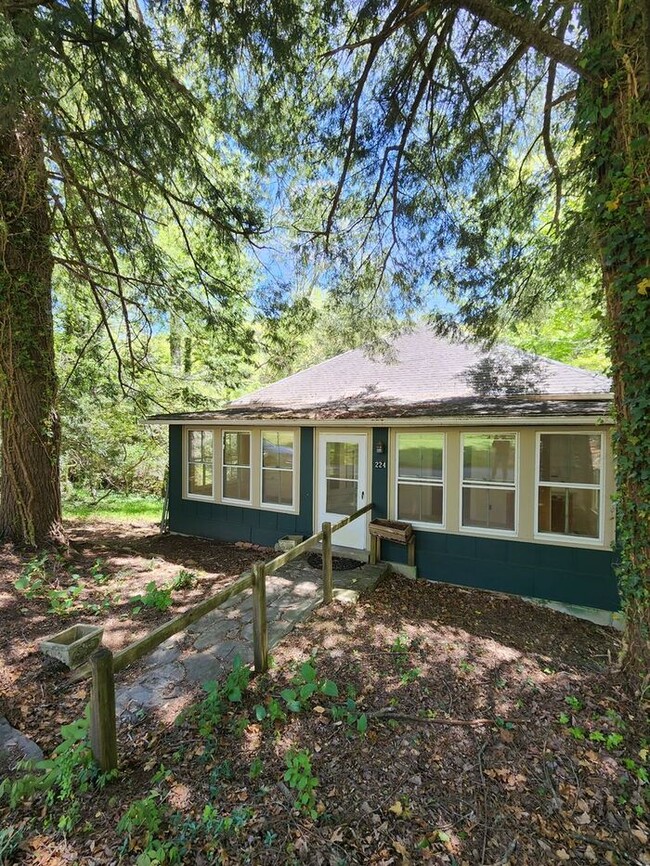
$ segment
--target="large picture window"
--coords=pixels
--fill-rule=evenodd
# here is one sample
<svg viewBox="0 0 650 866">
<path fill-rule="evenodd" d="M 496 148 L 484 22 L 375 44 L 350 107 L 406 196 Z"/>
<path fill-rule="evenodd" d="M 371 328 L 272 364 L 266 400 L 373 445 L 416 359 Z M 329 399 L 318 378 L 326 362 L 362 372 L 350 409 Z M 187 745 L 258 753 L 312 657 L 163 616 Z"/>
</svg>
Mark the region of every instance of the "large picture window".
<svg viewBox="0 0 650 866">
<path fill-rule="evenodd" d="M 602 438 L 601 434 L 571 433 L 539 433 L 537 501 L 537 533 L 599 539 L 601 534 L 600 526 L 602 471 Z"/>
<path fill-rule="evenodd" d="M 400 433 L 397 437 L 398 466 L 397 475 L 397 515 L 400 520 L 439 526 L 443 526 L 443 473 L 444 435 L 440 433 Z"/>
<path fill-rule="evenodd" d="M 251 432 L 231 431 L 223 431 L 223 451 L 222 462 L 223 466 L 222 499 L 249 503 L 251 500 Z"/>
<path fill-rule="evenodd" d="M 207 497 L 213 497 L 213 475 L 214 465 L 213 461 L 214 443 L 213 431 L 189 430 L 187 434 L 187 456 L 188 460 L 187 489 L 189 495 Z"/>
<path fill-rule="evenodd" d="M 462 527 L 514 533 L 516 529 L 516 491 L 517 433 L 492 434 L 463 434 L 462 441 Z"/>
<path fill-rule="evenodd" d="M 294 434 L 290 431 L 262 431 L 262 459 L 261 500 L 263 505 L 274 505 L 289 508 L 293 507 L 294 473 Z"/>
</svg>

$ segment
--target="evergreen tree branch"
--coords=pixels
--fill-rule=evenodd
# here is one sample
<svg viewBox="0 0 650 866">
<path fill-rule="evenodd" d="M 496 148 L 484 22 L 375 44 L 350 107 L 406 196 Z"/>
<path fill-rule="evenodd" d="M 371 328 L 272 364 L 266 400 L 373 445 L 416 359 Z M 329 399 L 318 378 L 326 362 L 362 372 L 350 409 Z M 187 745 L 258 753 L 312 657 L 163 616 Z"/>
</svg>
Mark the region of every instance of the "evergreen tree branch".
<svg viewBox="0 0 650 866">
<path fill-rule="evenodd" d="M 583 78 L 592 79 L 593 75 L 583 66 L 581 54 L 578 50 L 542 27 L 538 22 L 498 5 L 491 0 L 458 0 L 449 4 L 433 0 L 412 6 L 399 15 L 400 9 L 394 10 L 393 20 L 378 33 L 362 39 L 339 46 L 323 54 L 323 57 L 330 57 L 341 51 L 353 51 L 366 45 L 376 49 L 384 43 L 396 32 L 426 13 L 445 5 L 450 5 L 457 9 L 462 9 L 508 34 L 519 41 L 524 48 L 533 48 L 545 56 L 573 71 Z"/>
</svg>

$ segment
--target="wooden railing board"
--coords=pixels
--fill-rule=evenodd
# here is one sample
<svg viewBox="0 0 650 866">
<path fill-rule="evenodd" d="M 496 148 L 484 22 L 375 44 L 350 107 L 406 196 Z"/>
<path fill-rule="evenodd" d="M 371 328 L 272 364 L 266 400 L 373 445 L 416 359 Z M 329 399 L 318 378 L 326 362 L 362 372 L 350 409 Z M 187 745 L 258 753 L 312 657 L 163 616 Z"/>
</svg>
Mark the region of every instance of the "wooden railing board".
<svg viewBox="0 0 650 866">
<path fill-rule="evenodd" d="M 117 673 L 150 652 L 166 640 L 218 607 L 232 597 L 250 588 L 253 584 L 253 573 L 249 571 L 242 574 L 240 578 L 232 584 L 155 629 L 147 635 L 116 653 L 113 658 L 113 672 Z M 323 539 L 324 534 L 321 530 L 288 551 L 262 565 L 265 577 L 297 558 Z M 330 527 L 329 555 L 323 551 L 324 567 L 324 593 L 326 597 L 331 591 L 331 536 L 337 531 L 372 509 L 374 505 L 370 503 Z M 88 664 L 71 674 L 70 681 L 75 682 L 85 679 L 90 675 L 91 669 Z M 330 572 L 329 578 L 330 592 L 327 592 L 326 555 L 328 555 Z"/>
</svg>

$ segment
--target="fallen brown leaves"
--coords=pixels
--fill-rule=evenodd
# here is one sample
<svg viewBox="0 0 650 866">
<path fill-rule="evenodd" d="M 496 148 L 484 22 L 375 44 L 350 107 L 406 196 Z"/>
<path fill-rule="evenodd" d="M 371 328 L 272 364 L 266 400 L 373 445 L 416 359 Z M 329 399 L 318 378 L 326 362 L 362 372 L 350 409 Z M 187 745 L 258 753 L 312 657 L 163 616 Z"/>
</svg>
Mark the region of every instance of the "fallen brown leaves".
<svg viewBox="0 0 650 866">
<path fill-rule="evenodd" d="M 615 633 L 522 602 L 475 591 L 411 582 L 394 576 L 354 608 L 333 605 L 321 610 L 274 650 L 275 667 L 252 684 L 241 705 L 233 705 L 211 742 L 201 737 L 189 722 L 168 728 L 151 715 L 120 731 L 121 774 L 119 781 L 85 799 L 76 832 L 66 841 L 53 829 L 44 832 L 30 809 L 0 815 L 3 825 L 31 819 L 29 834 L 18 858 L 27 863 L 81 863 L 88 866 L 137 861 L 138 847 L 122 855 L 117 823 L 131 803 L 158 788 L 164 816 L 159 839 L 179 842 L 185 832 L 185 864 L 284 864 L 446 864 L 458 866 L 540 866 L 565 863 L 649 864 L 646 785 L 636 772 L 647 760 L 647 728 L 607 660 L 618 653 Z M 254 707 L 289 686 L 295 663 L 304 661 L 313 650 L 318 676 L 338 683 L 340 698 L 315 697 L 307 709 L 273 725 L 256 721 Z M 316 820 L 303 816 L 294 809 L 295 793 L 282 781 L 288 749 L 306 749 L 319 782 L 316 792 Z M 199 822 L 207 803 L 225 817 L 246 810 L 241 830 L 193 841 L 188 828 Z M 343 707 L 348 700 L 369 719 L 367 733 L 360 736 L 353 723 L 332 717 L 332 703 Z M 46 700 L 41 715 L 51 727 L 67 714 L 67 706 Z M 162 781 L 152 781 L 161 764 L 166 768 Z M 606 745 L 606 737 L 620 733 L 622 740 Z M 399 637 L 399 652 L 390 651 Z"/>
</svg>

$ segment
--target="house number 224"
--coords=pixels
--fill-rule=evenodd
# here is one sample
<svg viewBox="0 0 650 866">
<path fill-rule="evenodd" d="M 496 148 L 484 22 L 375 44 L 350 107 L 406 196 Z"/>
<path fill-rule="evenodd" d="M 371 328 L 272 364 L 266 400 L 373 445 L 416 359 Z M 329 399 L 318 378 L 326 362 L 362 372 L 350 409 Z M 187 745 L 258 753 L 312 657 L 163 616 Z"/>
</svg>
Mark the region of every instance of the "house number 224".
<svg viewBox="0 0 650 866">
<path fill-rule="evenodd" d="M 375 461 L 374 464 L 374 468 L 377 469 L 386 469 L 387 467 L 387 463 L 384 459 L 384 461 Z"/>
</svg>

